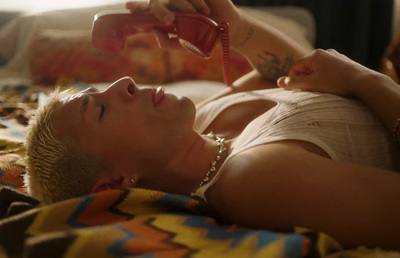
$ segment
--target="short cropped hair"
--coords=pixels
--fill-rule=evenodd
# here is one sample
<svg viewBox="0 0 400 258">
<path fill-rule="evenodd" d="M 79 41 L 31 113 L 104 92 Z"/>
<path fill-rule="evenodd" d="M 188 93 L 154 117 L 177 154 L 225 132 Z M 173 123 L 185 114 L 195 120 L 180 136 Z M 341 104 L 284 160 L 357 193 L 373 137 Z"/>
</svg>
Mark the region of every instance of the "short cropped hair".
<svg viewBox="0 0 400 258">
<path fill-rule="evenodd" d="M 97 179 L 101 168 L 99 160 L 84 154 L 77 141 L 68 135 L 59 137 L 59 139 L 55 136 L 54 117 L 55 111 L 60 107 L 62 99 L 72 94 L 72 91 L 56 89 L 48 98 L 45 104 L 38 109 L 28 128 L 28 132 L 26 142 L 26 153 L 27 171 L 24 179 L 28 194 L 44 203 L 51 203 L 87 194 L 89 194 Z"/>
</svg>

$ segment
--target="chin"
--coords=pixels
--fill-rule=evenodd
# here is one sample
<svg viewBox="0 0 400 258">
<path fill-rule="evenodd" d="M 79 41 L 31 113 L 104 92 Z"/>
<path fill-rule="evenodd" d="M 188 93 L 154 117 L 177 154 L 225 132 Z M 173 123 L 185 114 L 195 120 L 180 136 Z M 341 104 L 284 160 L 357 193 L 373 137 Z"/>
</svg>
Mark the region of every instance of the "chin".
<svg viewBox="0 0 400 258">
<path fill-rule="evenodd" d="M 196 107 L 193 101 L 187 97 L 183 96 L 179 96 L 172 94 L 166 94 L 165 98 L 164 98 L 163 102 L 160 103 L 160 106 L 165 105 L 162 109 L 163 109 L 164 116 L 166 111 L 169 114 L 165 117 L 169 117 L 171 119 L 176 120 L 176 122 L 181 121 L 186 121 L 183 123 L 187 123 L 189 119 L 192 122 L 194 122 L 196 111 Z"/>
<path fill-rule="evenodd" d="M 180 105 L 180 114 L 181 114 L 189 119 L 193 125 L 194 121 L 196 112 L 196 107 L 192 100 L 184 96 L 179 96 L 177 97 Z"/>
<path fill-rule="evenodd" d="M 182 108 L 193 109 L 195 110 L 195 105 L 192 100 L 187 97 L 183 96 L 177 96 L 178 101 L 179 101 L 181 109 Z"/>
</svg>

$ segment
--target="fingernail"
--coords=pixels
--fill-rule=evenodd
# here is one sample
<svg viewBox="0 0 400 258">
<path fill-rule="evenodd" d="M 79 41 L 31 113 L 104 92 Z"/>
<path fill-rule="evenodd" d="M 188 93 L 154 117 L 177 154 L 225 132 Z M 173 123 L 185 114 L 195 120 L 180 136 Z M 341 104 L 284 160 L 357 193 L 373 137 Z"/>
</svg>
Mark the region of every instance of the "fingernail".
<svg viewBox="0 0 400 258">
<path fill-rule="evenodd" d="M 210 11 L 210 9 L 206 7 L 204 7 L 204 9 L 203 7 L 201 11 L 203 15 L 209 15 Z"/>
<path fill-rule="evenodd" d="M 287 76 L 286 78 L 285 76 L 284 83 L 287 87 L 291 81 L 291 78 Z"/>
<path fill-rule="evenodd" d="M 172 23 L 174 19 L 174 15 L 172 13 L 165 15 L 163 18 L 164 22 L 166 22 L 168 24 Z"/>
</svg>

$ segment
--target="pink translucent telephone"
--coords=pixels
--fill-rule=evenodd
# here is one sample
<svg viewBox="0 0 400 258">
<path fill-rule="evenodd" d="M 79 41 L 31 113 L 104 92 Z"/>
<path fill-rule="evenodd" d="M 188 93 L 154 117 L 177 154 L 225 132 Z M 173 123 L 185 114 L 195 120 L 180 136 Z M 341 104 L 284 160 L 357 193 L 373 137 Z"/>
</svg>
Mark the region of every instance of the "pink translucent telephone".
<svg viewBox="0 0 400 258">
<path fill-rule="evenodd" d="M 168 26 L 163 23 L 151 14 L 131 14 L 129 10 L 123 10 L 119 11 L 106 11 L 98 13 L 94 19 L 92 33 L 92 42 L 95 48 L 103 52 L 114 53 L 122 50 L 125 48 L 127 36 L 142 32 L 150 32 L 155 28 L 163 30 L 168 33 L 171 37 L 176 37 L 182 46 L 203 58 L 209 58 L 213 49 L 217 43 L 219 38 L 221 38 L 221 42 L 223 54 L 223 62 L 224 80 L 228 87 L 231 83 L 230 78 L 230 69 L 229 64 L 230 60 L 229 53 L 229 28 L 228 24 L 224 22 L 219 24 L 205 16 L 199 14 L 175 13 L 175 20 L 173 24 Z"/>
</svg>

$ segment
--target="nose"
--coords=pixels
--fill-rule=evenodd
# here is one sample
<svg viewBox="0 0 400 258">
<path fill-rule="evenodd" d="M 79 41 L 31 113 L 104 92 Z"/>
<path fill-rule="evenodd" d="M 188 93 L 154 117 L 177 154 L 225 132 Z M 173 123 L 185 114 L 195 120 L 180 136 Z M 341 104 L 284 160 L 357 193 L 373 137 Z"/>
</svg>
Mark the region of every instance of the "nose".
<svg viewBox="0 0 400 258">
<path fill-rule="evenodd" d="M 109 94 L 116 94 L 120 97 L 127 99 L 131 99 L 135 96 L 137 91 L 137 87 L 134 81 L 131 77 L 123 77 L 110 85 L 106 90 L 104 93 Z"/>
</svg>

